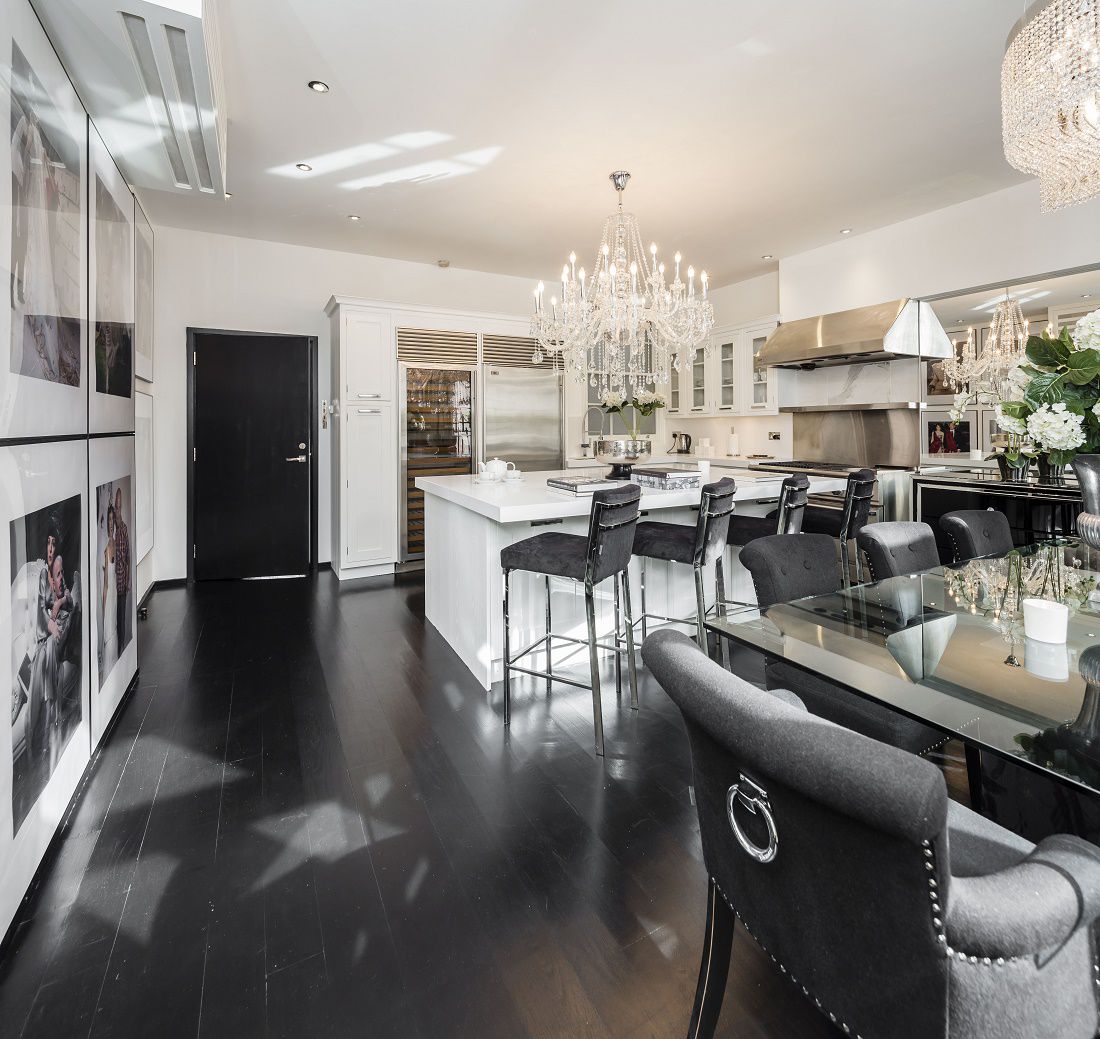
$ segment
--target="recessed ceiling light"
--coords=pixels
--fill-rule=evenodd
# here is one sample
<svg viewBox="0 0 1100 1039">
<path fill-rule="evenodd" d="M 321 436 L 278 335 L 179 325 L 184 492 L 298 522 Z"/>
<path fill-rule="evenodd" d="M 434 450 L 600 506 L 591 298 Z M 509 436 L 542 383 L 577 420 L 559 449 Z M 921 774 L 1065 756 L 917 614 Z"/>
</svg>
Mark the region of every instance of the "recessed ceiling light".
<svg viewBox="0 0 1100 1039">
<path fill-rule="evenodd" d="M 1082 300 L 1083 299 L 1087 299 L 1091 298 L 1091 293 L 1086 293 L 1081 295 Z"/>
<path fill-rule="evenodd" d="M 233 197 L 232 193 L 228 191 L 224 193 L 224 196 L 226 200 L 230 199 Z"/>
<path fill-rule="evenodd" d="M 449 259 L 439 259 L 436 264 L 441 268 L 447 268 L 451 265 Z"/>
<path fill-rule="evenodd" d="M 319 80 L 310 80 L 307 85 L 313 91 L 319 93 L 327 93 L 330 89 L 327 83 Z"/>
<path fill-rule="evenodd" d="M 852 228 L 845 228 L 840 230 L 840 234 L 844 235 L 848 235 L 852 233 Z"/>
<path fill-rule="evenodd" d="M 769 261 L 773 260 L 773 254 L 765 254 L 761 256 L 761 260 L 765 261 Z"/>
<path fill-rule="evenodd" d="M 308 172 L 312 171 L 313 167 L 309 164 L 305 163 L 298 163 L 295 168 L 302 172 Z"/>
<path fill-rule="evenodd" d="M 355 214 L 349 214 L 347 218 L 351 221 L 360 221 L 360 216 Z"/>
</svg>

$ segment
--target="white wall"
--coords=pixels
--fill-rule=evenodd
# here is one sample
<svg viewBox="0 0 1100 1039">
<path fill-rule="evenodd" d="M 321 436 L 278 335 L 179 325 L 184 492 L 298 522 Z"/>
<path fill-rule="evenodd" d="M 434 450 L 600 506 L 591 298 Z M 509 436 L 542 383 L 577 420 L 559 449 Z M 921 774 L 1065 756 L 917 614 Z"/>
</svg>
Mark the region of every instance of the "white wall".
<svg viewBox="0 0 1100 1039">
<path fill-rule="evenodd" d="M 756 277 L 711 291 L 709 297 L 714 309 L 716 327 L 744 324 L 779 313 L 779 271 L 772 271 Z"/>
<path fill-rule="evenodd" d="M 524 316 L 531 296 L 531 280 L 257 240 L 157 227 L 155 231 L 155 381 L 152 388 L 155 401 L 155 542 L 152 571 L 140 567 L 138 586 L 142 593 L 149 582 L 186 576 L 186 329 L 192 327 L 314 335 L 318 337 L 319 399 L 330 396 L 330 327 L 322 308 L 333 293 L 380 300 Z M 318 418 L 319 560 L 330 560 L 330 500 L 329 430 L 321 431 Z"/>
<path fill-rule="evenodd" d="M 1041 213 L 1037 181 L 1020 185 L 780 260 L 779 269 L 780 311 L 785 321 L 910 296 L 927 296 L 991 284 L 1027 280 L 1032 276 L 1100 262 L 1100 200 L 1048 214 Z"/>
</svg>

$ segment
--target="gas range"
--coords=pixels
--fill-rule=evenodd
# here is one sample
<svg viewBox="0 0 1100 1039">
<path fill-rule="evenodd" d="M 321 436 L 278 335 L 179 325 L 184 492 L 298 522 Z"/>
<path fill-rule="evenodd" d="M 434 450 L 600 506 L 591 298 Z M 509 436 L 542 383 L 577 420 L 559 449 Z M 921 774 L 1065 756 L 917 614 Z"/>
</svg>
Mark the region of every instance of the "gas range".
<svg viewBox="0 0 1100 1039">
<path fill-rule="evenodd" d="M 783 462 L 773 461 L 758 463 L 751 466 L 753 470 L 769 472 L 794 473 L 799 472 L 814 473 L 820 475 L 835 475 L 839 477 L 845 477 L 851 472 L 861 467 L 845 463 L 824 461 L 792 460 Z"/>
</svg>

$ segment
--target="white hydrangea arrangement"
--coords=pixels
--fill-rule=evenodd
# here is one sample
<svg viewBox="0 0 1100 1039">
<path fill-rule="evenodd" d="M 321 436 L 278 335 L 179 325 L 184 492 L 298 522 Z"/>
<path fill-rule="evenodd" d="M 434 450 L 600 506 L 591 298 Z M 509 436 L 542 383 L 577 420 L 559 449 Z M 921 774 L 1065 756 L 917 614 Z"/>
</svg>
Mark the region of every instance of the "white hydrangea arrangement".
<svg viewBox="0 0 1100 1039">
<path fill-rule="evenodd" d="M 1048 332 L 1028 338 L 1025 360 L 1008 372 L 988 403 L 994 403 L 998 426 L 1010 435 L 1010 446 L 1006 454 L 1010 465 L 1017 466 L 1038 455 L 1046 457 L 1053 466 L 1066 465 L 1082 449 L 1092 452 L 1100 449 L 1100 309 L 1080 318 L 1072 332 L 1067 326 L 1056 338 Z M 978 394 L 962 394 L 968 404 Z M 967 406 L 962 400 L 956 399 L 956 408 Z"/>
<path fill-rule="evenodd" d="M 626 423 L 625 410 L 630 408 L 634 413 L 634 419 L 631 425 L 632 435 L 636 440 L 639 435 L 637 427 L 637 416 L 650 417 L 659 409 L 666 406 L 666 399 L 662 393 L 642 389 L 634 393 L 633 399 L 628 398 L 622 391 L 608 390 L 601 395 L 601 406 L 606 414 L 618 414 Z"/>
</svg>

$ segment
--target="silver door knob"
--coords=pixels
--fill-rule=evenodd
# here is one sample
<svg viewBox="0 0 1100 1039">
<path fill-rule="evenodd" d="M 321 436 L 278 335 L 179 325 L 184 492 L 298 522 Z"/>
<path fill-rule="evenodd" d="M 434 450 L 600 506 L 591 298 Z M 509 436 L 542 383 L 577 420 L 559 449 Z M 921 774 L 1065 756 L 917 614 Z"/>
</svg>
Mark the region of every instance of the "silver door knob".
<svg viewBox="0 0 1100 1039">
<path fill-rule="evenodd" d="M 307 460 L 307 456 L 304 454 L 299 454 L 301 455 L 287 457 L 285 461 L 290 462 L 305 463 Z"/>
</svg>

